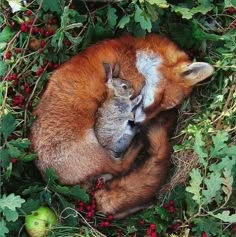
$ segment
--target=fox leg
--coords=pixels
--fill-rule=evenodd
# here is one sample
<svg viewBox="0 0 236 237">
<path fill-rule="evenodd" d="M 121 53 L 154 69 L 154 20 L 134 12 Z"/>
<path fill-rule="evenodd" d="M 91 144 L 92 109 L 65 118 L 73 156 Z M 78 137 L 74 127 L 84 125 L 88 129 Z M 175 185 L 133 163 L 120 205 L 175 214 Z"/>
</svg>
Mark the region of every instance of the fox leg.
<svg viewBox="0 0 236 237">
<path fill-rule="evenodd" d="M 159 126 L 158 124 L 154 124 L 149 127 L 147 135 L 148 140 L 150 145 L 149 150 L 150 157 L 142 166 L 137 169 L 132 171 L 128 174 L 122 177 L 114 179 L 106 184 L 104 189 L 96 192 L 95 195 L 99 211 L 108 214 L 108 213 L 113 214 L 119 218 L 141 209 L 155 197 L 156 193 L 160 187 L 165 181 L 168 172 L 170 151 L 170 145 L 168 140 L 167 129 L 163 126 Z"/>
</svg>

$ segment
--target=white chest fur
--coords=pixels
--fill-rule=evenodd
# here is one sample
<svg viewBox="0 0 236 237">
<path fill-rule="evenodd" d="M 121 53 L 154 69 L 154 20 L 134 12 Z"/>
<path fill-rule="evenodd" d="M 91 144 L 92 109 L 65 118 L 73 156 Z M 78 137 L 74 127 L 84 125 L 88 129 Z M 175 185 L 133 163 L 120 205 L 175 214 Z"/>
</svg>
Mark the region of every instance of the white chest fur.
<svg viewBox="0 0 236 237">
<path fill-rule="evenodd" d="M 142 74 L 144 76 L 145 80 L 145 84 L 141 92 L 143 99 L 142 106 L 138 108 L 137 108 L 135 116 L 136 117 L 135 121 L 137 122 L 141 122 L 145 119 L 145 115 L 142 110 L 142 108 L 146 108 L 153 104 L 154 101 L 155 91 L 162 77 L 161 73 L 158 70 L 162 62 L 162 60 L 160 56 L 156 55 L 153 51 L 148 50 L 142 51 L 144 50 L 140 51 L 137 51 L 136 56 L 136 65 L 138 72 Z"/>
</svg>

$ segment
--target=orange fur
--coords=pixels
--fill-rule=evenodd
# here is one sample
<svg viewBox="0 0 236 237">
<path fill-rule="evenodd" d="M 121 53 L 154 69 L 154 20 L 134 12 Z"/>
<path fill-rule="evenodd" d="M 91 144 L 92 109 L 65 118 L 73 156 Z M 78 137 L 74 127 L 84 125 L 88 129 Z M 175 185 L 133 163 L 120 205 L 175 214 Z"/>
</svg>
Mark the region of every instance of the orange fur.
<svg viewBox="0 0 236 237">
<path fill-rule="evenodd" d="M 145 83 L 145 78 L 138 71 L 135 65 L 137 49 L 151 51 L 162 57 L 162 64 L 159 69 L 162 74 L 161 81 L 155 89 L 154 103 L 145 109 L 146 117 L 146 122 L 157 115 L 160 111 L 168 109 L 177 105 L 191 92 L 192 88 L 189 83 L 184 81 L 182 74 L 183 70 L 190 62 L 187 55 L 172 42 L 164 37 L 155 35 L 149 35 L 144 39 L 140 39 L 129 36 L 124 36 L 117 39 L 105 40 L 90 47 L 65 63 L 53 73 L 37 108 L 33 113 L 38 116 L 31 129 L 31 136 L 32 148 L 38 155 L 37 166 L 42 173 L 49 167 L 55 168 L 61 182 L 69 185 L 80 184 L 88 187 L 97 176 L 108 173 L 115 175 L 125 174 L 130 168 L 143 146 L 142 142 L 135 143 L 131 146 L 121 161 L 115 161 L 110 158 L 107 152 L 98 142 L 94 133 L 95 116 L 98 106 L 106 99 L 107 89 L 105 85 L 106 76 L 102 63 L 108 63 L 112 65 L 119 64 L 121 69 L 120 76 L 131 82 L 135 91 L 133 97 L 137 97 Z M 139 169 L 119 179 L 115 179 L 109 183 L 110 190 L 105 190 L 96 194 L 98 204 L 105 213 L 111 211 L 115 213 L 120 212 L 131 206 L 140 205 L 150 199 L 163 181 L 168 169 L 168 144 L 165 129 L 155 125 L 148 133 L 148 139 L 151 144 L 149 160 Z M 106 202 L 113 197 L 119 199 L 110 201 L 111 205 L 106 207 Z M 142 185 L 137 187 L 136 180 L 143 181 Z M 149 172 L 154 175 L 147 175 Z M 136 187 L 139 193 L 135 191 Z M 128 194 L 128 200 L 125 199 Z"/>
</svg>

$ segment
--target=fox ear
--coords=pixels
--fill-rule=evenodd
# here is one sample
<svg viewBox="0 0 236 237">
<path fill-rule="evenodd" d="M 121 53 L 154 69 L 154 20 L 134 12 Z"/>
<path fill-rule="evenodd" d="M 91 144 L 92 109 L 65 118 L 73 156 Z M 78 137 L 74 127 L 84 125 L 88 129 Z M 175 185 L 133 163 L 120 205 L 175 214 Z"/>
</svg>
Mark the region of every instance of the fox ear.
<svg viewBox="0 0 236 237">
<path fill-rule="evenodd" d="M 112 78 L 112 68 L 110 64 L 108 63 L 103 63 L 103 64 L 105 71 L 106 75 L 106 79 L 108 80 Z"/>
<path fill-rule="evenodd" d="M 183 77 L 185 82 L 189 85 L 194 85 L 201 81 L 202 81 L 208 77 L 213 74 L 214 70 L 213 66 L 207 63 L 203 62 L 195 62 L 187 66 L 183 69 L 182 74 Z"/>
</svg>

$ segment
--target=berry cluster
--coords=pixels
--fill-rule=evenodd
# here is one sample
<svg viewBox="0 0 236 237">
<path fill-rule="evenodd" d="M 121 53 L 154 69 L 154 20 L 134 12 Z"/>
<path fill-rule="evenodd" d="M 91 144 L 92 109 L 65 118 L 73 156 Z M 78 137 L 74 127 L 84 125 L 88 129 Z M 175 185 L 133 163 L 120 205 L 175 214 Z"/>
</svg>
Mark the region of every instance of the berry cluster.
<svg viewBox="0 0 236 237">
<path fill-rule="evenodd" d="M 175 211 L 175 205 L 173 200 L 170 200 L 169 203 L 162 204 L 164 205 L 162 206 L 170 212 L 170 213 L 174 213 Z"/>
<path fill-rule="evenodd" d="M 158 235 L 156 231 L 156 224 L 152 223 L 149 225 L 149 227 L 146 232 L 146 235 L 152 237 L 157 237 Z"/>
</svg>

